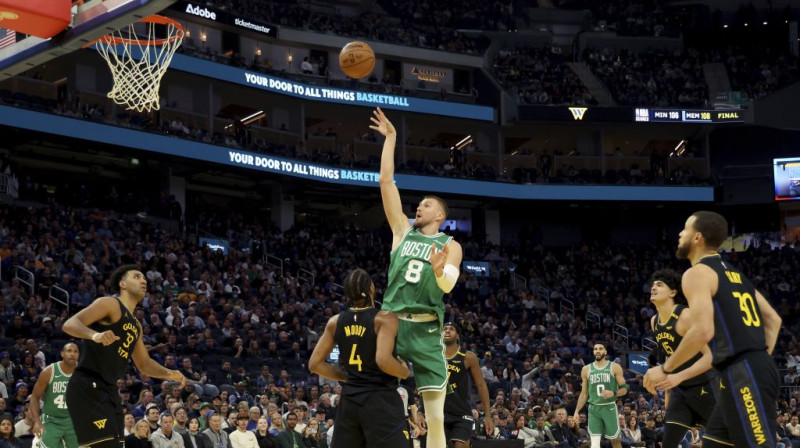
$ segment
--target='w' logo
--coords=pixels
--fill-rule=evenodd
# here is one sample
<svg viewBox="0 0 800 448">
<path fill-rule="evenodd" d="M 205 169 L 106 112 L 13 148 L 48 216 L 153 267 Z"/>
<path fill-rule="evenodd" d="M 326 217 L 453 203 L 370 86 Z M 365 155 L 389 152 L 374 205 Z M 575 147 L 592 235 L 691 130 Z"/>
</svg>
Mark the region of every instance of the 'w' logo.
<svg viewBox="0 0 800 448">
<path fill-rule="evenodd" d="M 574 120 L 582 120 L 586 111 L 587 111 L 587 108 L 577 107 L 569 107 L 569 109 L 572 114 Z"/>
<path fill-rule="evenodd" d="M 93 424 L 97 426 L 98 429 L 104 429 L 105 425 L 106 425 L 107 419 L 101 419 L 103 420 L 94 421 Z"/>
</svg>

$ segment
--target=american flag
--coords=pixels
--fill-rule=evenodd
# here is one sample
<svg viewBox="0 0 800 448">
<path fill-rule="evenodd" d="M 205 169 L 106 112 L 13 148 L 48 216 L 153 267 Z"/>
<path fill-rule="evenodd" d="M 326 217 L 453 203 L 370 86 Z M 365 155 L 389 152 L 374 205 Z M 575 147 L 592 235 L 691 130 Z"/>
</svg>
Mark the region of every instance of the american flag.
<svg viewBox="0 0 800 448">
<path fill-rule="evenodd" d="M 0 28 L 0 49 L 11 45 L 16 42 L 16 35 L 15 31 L 10 29 Z"/>
</svg>

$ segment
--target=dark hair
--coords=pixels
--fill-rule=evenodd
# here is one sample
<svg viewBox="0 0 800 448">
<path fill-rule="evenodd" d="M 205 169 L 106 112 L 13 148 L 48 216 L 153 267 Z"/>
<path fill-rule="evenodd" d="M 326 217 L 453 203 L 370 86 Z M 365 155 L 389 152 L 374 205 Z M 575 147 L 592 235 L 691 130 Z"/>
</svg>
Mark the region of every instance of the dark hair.
<svg viewBox="0 0 800 448">
<path fill-rule="evenodd" d="M 370 300 L 370 290 L 373 285 L 371 277 L 364 269 L 357 268 L 350 272 L 344 282 L 345 295 L 349 305 L 360 305 L 369 304 Z"/>
<path fill-rule="evenodd" d="M 693 225 L 694 229 L 703 235 L 706 245 L 711 248 L 719 248 L 722 243 L 728 238 L 728 224 L 726 219 L 721 215 L 717 213 L 709 211 L 699 211 L 692 214 L 695 218 Z"/>
<path fill-rule="evenodd" d="M 679 273 L 671 269 L 664 268 L 654 272 L 651 278 L 651 282 L 660 281 L 667 285 L 672 290 L 677 290 L 677 293 L 674 299 L 675 303 L 687 303 L 682 293 L 681 286 L 681 277 Z"/>
<path fill-rule="evenodd" d="M 11 423 L 11 431 L 9 437 L 9 439 L 13 442 L 17 441 L 16 440 L 15 433 L 15 427 L 13 419 L 9 418 L 8 416 L 0 418 L 0 423 L 7 420 Z"/>
<path fill-rule="evenodd" d="M 140 270 L 139 266 L 134 264 L 129 264 L 127 265 L 122 265 L 112 272 L 110 279 L 110 288 L 112 292 L 118 293 L 120 290 L 119 284 L 125 277 L 129 271 L 136 271 Z"/>
<path fill-rule="evenodd" d="M 425 198 L 423 199 L 432 199 L 438 202 L 444 212 L 445 216 L 446 219 L 449 214 L 449 208 L 446 202 L 440 197 L 433 195 L 427 195 L 423 197 Z"/>
<path fill-rule="evenodd" d="M 593 348 L 596 345 L 602 345 L 605 350 L 607 351 L 607 347 L 605 342 L 601 341 L 598 341 L 593 343 Z"/>
</svg>

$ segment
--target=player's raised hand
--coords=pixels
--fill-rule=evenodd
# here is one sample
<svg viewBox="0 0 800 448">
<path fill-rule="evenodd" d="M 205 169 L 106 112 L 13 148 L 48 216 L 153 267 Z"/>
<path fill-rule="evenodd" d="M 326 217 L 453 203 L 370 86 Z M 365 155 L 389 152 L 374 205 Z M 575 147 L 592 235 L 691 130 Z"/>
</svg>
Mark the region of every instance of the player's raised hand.
<svg viewBox="0 0 800 448">
<path fill-rule="evenodd" d="M 373 130 L 377 131 L 384 136 L 395 135 L 396 133 L 395 128 L 385 115 L 380 108 L 373 111 L 374 116 L 369 119 L 375 124 L 368 127 Z"/>
<path fill-rule="evenodd" d="M 436 276 L 440 278 L 443 274 L 443 270 L 446 263 L 447 257 L 449 251 L 448 246 L 444 246 L 442 250 L 438 250 L 435 243 L 431 243 L 432 248 L 430 258 L 430 263 L 433 269 Z"/>
<path fill-rule="evenodd" d="M 120 339 L 120 337 L 116 335 L 111 330 L 107 330 L 109 331 L 95 333 L 91 338 L 93 342 L 99 343 L 105 346 L 112 344 L 116 341 Z"/>
</svg>

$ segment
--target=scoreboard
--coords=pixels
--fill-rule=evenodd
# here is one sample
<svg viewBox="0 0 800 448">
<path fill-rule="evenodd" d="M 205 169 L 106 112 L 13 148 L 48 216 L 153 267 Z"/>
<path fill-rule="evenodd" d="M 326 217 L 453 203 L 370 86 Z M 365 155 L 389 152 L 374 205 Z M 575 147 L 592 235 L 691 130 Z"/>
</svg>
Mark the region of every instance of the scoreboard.
<svg viewBox="0 0 800 448">
<path fill-rule="evenodd" d="M 649 108 L 635 108 L 635 114 L 634 121 L 639 122 L 663 122 L 686 123 L 729 123 L 744 122 L 743 114 L 741 110 L 697 110 L 675 109 Z"/>
</svg>

